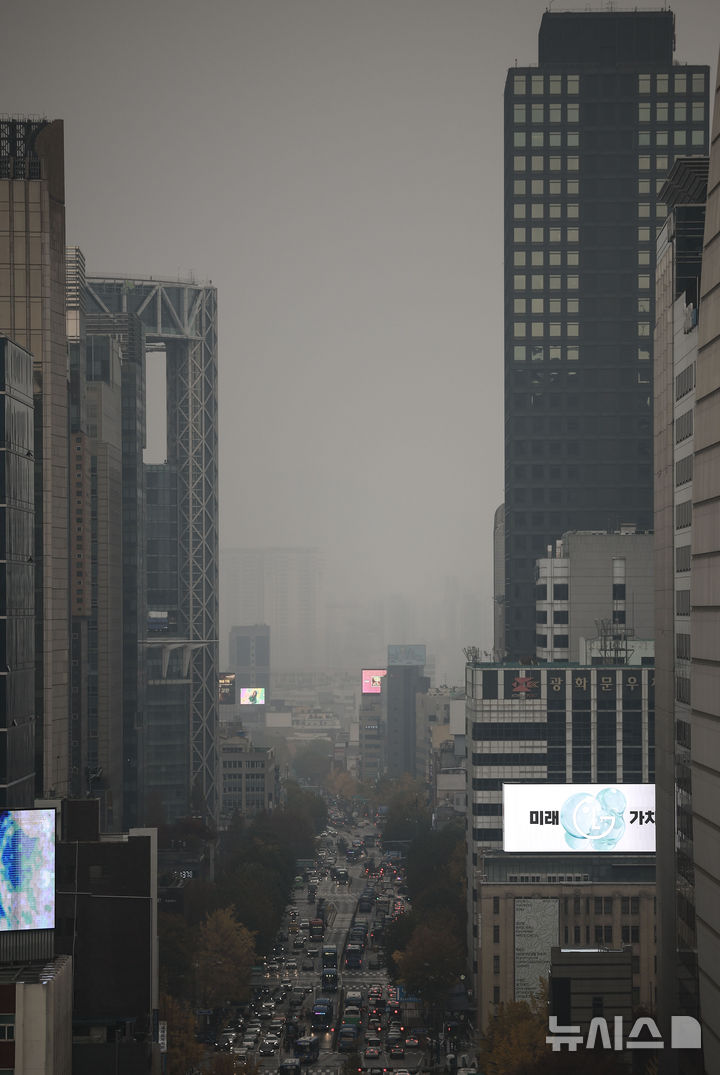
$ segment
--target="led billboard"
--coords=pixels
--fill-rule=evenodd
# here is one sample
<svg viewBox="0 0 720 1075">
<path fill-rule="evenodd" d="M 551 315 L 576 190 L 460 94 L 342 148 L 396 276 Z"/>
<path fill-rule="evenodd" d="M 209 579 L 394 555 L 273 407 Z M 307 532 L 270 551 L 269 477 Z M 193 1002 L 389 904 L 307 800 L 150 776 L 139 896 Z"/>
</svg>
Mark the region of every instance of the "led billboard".
<svg viewBox="0 0 720 1075">
<path fill-rule="evenodd" d="M 362 669 L 362 694 L 377 694 L 381 693 L 382 685 L 382 679 L 387 673 L 387 669 Z"/>
<path fill-rule="evenodd" d="M 560 853 L 569 850 L 591 852 L 655 852 L 655 784 L 521 784 L 503 783 L 503 850 L 507 852 Z"/>
<path fill-rule="evenodd" d="M 55 925 L 55 810 L 0 810 L 0 931 L 53 929 Z"/>
<path fill-rule="evenodd" d="M 240 688 L 240 705 L 246 705 L 265 704 L 265 688 Z"/>
<path fill-rule="evenodd" d="M 231 705 L 235 704 L 236 697 L 235 684 L 235 673 L 226 673 L 219 676 L 219 700 L 220 704 L 227 704 Z"/>
</svg>

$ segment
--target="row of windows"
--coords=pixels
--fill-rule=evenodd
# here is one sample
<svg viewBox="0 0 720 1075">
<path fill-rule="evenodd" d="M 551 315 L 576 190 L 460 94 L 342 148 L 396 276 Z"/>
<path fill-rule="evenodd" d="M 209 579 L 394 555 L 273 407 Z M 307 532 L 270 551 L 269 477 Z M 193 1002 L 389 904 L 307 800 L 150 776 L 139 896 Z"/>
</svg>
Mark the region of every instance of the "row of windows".
<svg viewBox="0 0 720 1075">
<path fill-rule="evenodd" d="M 579 95 L 579 75 L 569 74 L 565 75 L 559 74 L 546 75 L 542 74 L 525 75 L 515 74 L 513 78 L 513 92 L 517 95 L 525 95 L 530 92 L 533 96 L 542 95 L 546 92 L 552 95 L 558 95 L 564 92 L 569 95 Z"/>
<path fill-rule="evenodd" d="M 564 203 L 552 202 L 548 203 L 542 202 L 530 203 L 530 217 L 537 219 L 542 219 L 546 216 L 552 219 L 560 219 L 564 217 L 576 220 L 579 216 L 579 203 L 572 202 Z M 513 204 L 513 215 L 515 219 L 526 219 L 528 207 L 527 202 L 518 202 Z"/>
<path fill-rule="evenodd" d="M 535 244 L 548 242 L 553 243 L 579 243 L 579 229 L 574 227 L 567 228 L 536 226 L 529 228 L 522 226 L 513 227 L 513 244 L 524 244 L 529 242 Z M 574 256 L 575 260 L 567 259 L 567 264 L 578 264 L 578 255 L 575 251 Z"/>
<path fill-rule="evenodd" d="M 690 635 L 685 633 L 676 633 L 676 657 L 679 659 L 685 659 L 689 660 L 691 656 L 690 641 Z"/>
<path fill-rule="evenodd" d="M 521 338 L 527 336 L 529 327 L 531 336 L 542 337 L 546 335 L 552 337 L 579 337 L 579 322 L 569 321 L 562 322 L 524 321 L 514 321 L 513 326 L 514 336 Z"/>
<path fill-rule="evenodd" d="M 514 290 L 526 290 L 528 279 L 532 290 L 577 290 L 579 286 L 579 277 L 575 274 L 567 274 L 553 273 L 549 274 L 541 273 L 533 273 L 529 275 L 525 273 L 517 273 L 513 275 Z M 544 251 L 533 251 L 531 257 L 531 264 L 541 268 L 544 264 Z"/>
<path fill-rule="evenodd" d="M 560 314 L 564 312 L 568 314 L 579 314 L 579 299 L 571 298 L 551 298 L 539 297 L 528 299 L 516 296 L 513 300 L 513 313 L 522 314 L 529 312 L 533 314 L 542 314 L 546 312 L 553 314 Z"/>
<path fill-rule="evenodd" d="M 674 93 L 686 93 L 689 89 L 694 93 L 704 93 L 705 85 L 705 76 L 703 72 L 692 72 L 689 77 L 687 72 L 674 72 L 671 77 L 668 73 L 644 74 L 638 74 L 638 94 L 651 94 L 653 91 L 658 94 L 669 94 L 671 85 Z"/>
<path fill-rule="evenodd" d="M 677 590 L 675 596 L 676 615 L 681 616 L 690 616 L 690 589 Z"/>
<path fill-rule="evenodd" d="M 643 123 L 666 123 L 670 121 L 684 123 L 689 119 L 694 123 L 705 123 L 705 104 L 703 100 L 687 102 L 683 100 L 675 100 L 674 102 L 660 101 L 654 103 L 648 102 L 638 102 L 638 122 Z"/>
<path fill-rule="evenodd" d="M 570 196 L 577 196 L 579 192 L 579 181 L 575 179 L 553 179 L 547 180 L 540 178 L 535 178 L 530 181 L 515 178 L 513 182 L 513 194 L 518 195 L 524 195 L 528 193 L 535 195 L 543 195 L 547 192 L 551 196 L 558 196 L 564 193 Z"/>
<path fill-rule="evenodd" d="M 575 102 L 563 103 L 559 102 L 547 103 L 533 103 L 529 105 L 518 103 L 513 104 L 513 120 L 515 124 L 521 124 L 529 122 L 536 124 L 543 124 L 546 120 L 550 123 L 580 123 L 580 104 Z"/>
<path fill-rule="evenodd" d="M 477 741 L 500 740 L 545 740 L 548 734 L 546 721 L 539 722 L 519 721 L 483 721 L 472 723 L 472 740 Z"/>
<path fill-rule="evenodd" d="M 579 157 L 575 155 L 554 155 L 546 156 L 542 154 L 532 154 L 529 159 L 529 170 L 539 172 L 543 171 L 570 172 L 579 171 Z M 513 172 L 519 172 L 528 171 L 528 157 L 522 154 L 515 154 L 513 158 Z"/>
<path fill-rule="evenodd" d="M 566 634 L 556 634 L 553 636 L 538 634 L 536 637 L 536 644 L 537 648 L 545 649 L 549 648 L 562 649 L 569 649 L 569 636 Z M 548 637 L 550 640 L 548 644 Z"/>
<path fill-rule="evenodd" d="M 559 149 L 565 147 L 573 149 L 579 148 L 580 143 L 579 132 L 570 130 L 546 132 L 542 130 L 536 130 L 529 132 L 529 136 L 524 130 L 514 130 L 513 135 L 513 144 L 515 148 L 524 148 L 528 145 L 532 148 L 545 148 L 547 138 L 547 146 L 552 149 Z"/>
<path fill-rule="evenodd" d="M 524 362 L 528 360 L 535 362 L 544 362 L 546 355 L 546 348 L 541 344 L 533 344 L 530 348 L 523 345 L 515 345 L 513 349 L 513 361 L 518 362 Z M 567 361 L 579 361 L 579 348 L 575 346 L 563 347 L 559 345 L 549 345 L 547 349 L 547 358 L 551 361 L 562 361 L 563 357 Z"/>
<path fill-rule="evenodd" d="M 569 612 L 566 610 L 554 610 L 553 615 L 552 624 L 569 624 Z M 536 611 L 536 624 L 548 624 L 548 615 L 547 611 L 541 610 Z"/>
</svg>

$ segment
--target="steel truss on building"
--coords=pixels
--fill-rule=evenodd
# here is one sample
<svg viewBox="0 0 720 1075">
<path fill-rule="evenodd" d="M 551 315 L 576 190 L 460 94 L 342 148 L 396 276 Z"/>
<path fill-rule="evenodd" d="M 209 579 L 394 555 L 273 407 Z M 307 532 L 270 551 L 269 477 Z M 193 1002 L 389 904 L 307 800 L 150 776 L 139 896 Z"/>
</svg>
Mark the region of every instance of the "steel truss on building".
<svg viewBox="0 0 720 1075">
<path fill-rule="evenodd" d="M 189 778 L 191 790 L 201 790 L 210 815 L 216 818 L 220 793 L 216 783 L 218 654 L 218 439 L 217 416 L 217 295 L 215 287 L 194 282 L 93 276 L 88 279 L 89 302 L 101 313 L 134 313 L 144 325 L 148 350 L 165 350 L 166 360 L 167 435 L 167 462 L 175 466 L 178 478 L 178 553 L 179 559 L 178 634 L 186 640 L 192 672 L 191 683 L 190 729 L 191 752 Z M 145 639 L 148 645 L 166 646 L 170 640 Z"/>
</svg>

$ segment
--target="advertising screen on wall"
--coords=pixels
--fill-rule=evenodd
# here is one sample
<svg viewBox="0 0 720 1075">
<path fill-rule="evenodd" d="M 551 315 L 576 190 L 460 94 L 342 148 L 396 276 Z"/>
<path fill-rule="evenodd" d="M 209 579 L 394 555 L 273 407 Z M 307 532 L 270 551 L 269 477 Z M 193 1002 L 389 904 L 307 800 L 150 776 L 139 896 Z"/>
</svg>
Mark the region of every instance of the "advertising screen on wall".
<svg viewBox="0 0 720 1075">
<path fill-rule="evenodd" d="M 555 853 L 571 851 L 592 852 L 654 852 L 656 848 L 655 809 L 655 784 L 521 784 L 503 783 L 503 851 L 510 852 Z"/>
<path fill-rule="evenodd" d="M 225 673 L 220 675 L 219 680 L 219 700 L 220 704 L 227 704 L 234 705 L 236 700 L 235 683 L 235 673 Z"/>
<path fill-rule="evenodd" d="M 386 675 L 387 669 L 362 669 L 362 694 L 380 694 L 382 687 L 382 678 Z"/>
<path fill-rule="evenodd" d="M 265 703 L 265 688 L 240 688 L 240 705 L 260 705 Z"/>
<path fill-rule="evenodd" d="M 55 811 L 44 809 L 30 810 L 0 810 L 0 931 L 53 929 L 55 925 Z"/>
</svg>

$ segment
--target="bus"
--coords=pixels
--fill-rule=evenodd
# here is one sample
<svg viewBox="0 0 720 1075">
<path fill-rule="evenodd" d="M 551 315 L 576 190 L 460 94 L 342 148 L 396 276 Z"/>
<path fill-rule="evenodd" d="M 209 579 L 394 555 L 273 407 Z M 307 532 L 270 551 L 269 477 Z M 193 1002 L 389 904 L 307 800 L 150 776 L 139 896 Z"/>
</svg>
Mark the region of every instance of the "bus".
<svg viewBox="0 0 720 1075">
<path fill-rule="evenodd" d="M 337 945 L 333 944 L 324 944 L 322 947 L 322 956 L 321 967 L 323 970 L 328 969 L 333 969 L 337 970 L 338 964 L 338 954 Z"/>
<path fill-rule="evenodd" d="M 334 1006 L 332 1000 L 328 997 L 323 996 L 316 999 L 313 1005 L 311 1017 L 311 1026 L 314 1031 L 333 1031 L 333 1024 Z"/>
<path fill-rule="evenodd" d="M 293 1048 L 294 1054 L 302 1063 L 312 1063 L 318 1060 L 320 1051 L 320 1040 L 318 1036 L 313 1035 L 299 1038 L 295 1041 Z"/>
<path fill-rule="evenodd" d="M 338 974 L 337 970 L 331 969 L 323 969 L 321 975 L 321 986 L 323 993 L 330 992 L 337 992 L 338 988 Z"/>
<path fill-rule="evenodd" d="M 362 969 L 362 964 L 363 950 L 361 945 L 352 943 L 346 947 L 345 966 L 348 969 Z"/>
<path fill-rule="evenodd" d="M 314 941 L 323 939 L 324 933 L 324 922 L 322 918 L 315 918 L 310 921 L 309 928 L 309 940 Z"/>
</svg>

